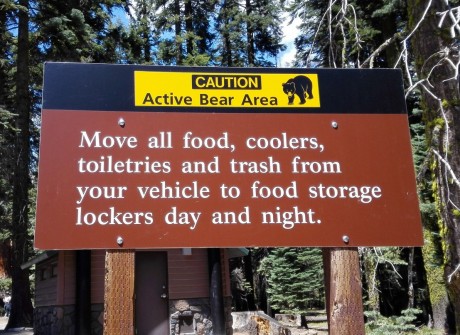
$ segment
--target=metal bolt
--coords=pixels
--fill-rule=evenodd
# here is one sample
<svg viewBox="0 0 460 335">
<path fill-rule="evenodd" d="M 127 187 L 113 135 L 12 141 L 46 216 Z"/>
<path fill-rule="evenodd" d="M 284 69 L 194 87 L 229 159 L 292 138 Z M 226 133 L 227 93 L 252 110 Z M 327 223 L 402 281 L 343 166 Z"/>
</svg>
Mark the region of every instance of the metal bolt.
<svg viewBox="0 0 460 335">
<path fill-rule="evenodd" d="M 346 244 L 348 244 L 350 240 L 349 236 L 345 235 L 342 237 L 343 242 Z"/>
<path fill-rule="evenodd" d="M 332 121 L 331 126 L 335 129 L 339 128 L 338 127 L 338 123 L 336 121 Z"/>
<path fill-rule="evenodd" d="M 118 239 L 116 240 L 118 245 L 121 246 L 124 242 L 123 238 L 120 236 L 116 238 Z"/>
<path fill-rule="evenodd" d="M 125 125 L 125 120 L 122 118 L 121 117 L 118 121 L 118 125 L 123 128 Z"/>
</svg>

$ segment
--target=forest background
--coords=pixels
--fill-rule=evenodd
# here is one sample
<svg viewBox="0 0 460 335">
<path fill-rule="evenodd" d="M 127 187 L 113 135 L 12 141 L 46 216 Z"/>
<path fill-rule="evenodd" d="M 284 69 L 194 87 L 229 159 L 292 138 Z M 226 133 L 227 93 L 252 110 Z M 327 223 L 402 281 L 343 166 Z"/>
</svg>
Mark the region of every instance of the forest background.
<svg viewBox="0 0 460 335">
<path fill-rule="evenodd" d="M 0 281 L 3 290 L 12 290 L 12 313 L 7 327 L 31 325 L 33 312 L 31 274 L 19 266 L 34 256 L 33 241 L 34 213 L 39 145 L 42 71 L 44 61 L 97 62 L 101 63 L 241 67 L 273 67 L 279 65 L 280 53 L 284 50 L 282 25 L 285 20 L 296 20 L 295 54 L 291 67 L 368 68 L 401 68 L 404 78 L 425 243 L 422 248 L 359 248 L 364 300 L 369 332 L 391 327 L 393 333 L 430 328 L 449 334 L 460 334 L 460 126 L 459 59 L 460 9 L 458 1 L 438 0 L 312 0 L 308 1 L 256 0 L 103 0 L 99 1 L 87 0 L 0 0 L 0 238 L 7 277 Z M 324 290 L 320 250 L 314 249 L 280 248 L 276 249 L 255 248 L 245 258 L 232 263 L 232 284 L 235 310 L 262 309 L 268 312 L 304 313 L 308 308 L 324 308 Z"/>
</svg>

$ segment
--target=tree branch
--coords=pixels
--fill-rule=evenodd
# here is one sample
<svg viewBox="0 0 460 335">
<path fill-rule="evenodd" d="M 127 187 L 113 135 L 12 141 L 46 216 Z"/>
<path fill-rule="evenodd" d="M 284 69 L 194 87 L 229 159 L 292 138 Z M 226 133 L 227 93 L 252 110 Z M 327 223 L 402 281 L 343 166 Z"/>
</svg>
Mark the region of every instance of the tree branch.
<svg viewBox="0 0 460 335">
<path fill-rule="evenodd" d="M 400 33 L 395 33 L 392 37 L 388 39 L 377 48 L 361 65 L 360 67 L 365 68 L 369 63 L 369 68 L 373 68 L 373 65 L 375 57 L 377 56 L 400 36 Z"/>
</svg>

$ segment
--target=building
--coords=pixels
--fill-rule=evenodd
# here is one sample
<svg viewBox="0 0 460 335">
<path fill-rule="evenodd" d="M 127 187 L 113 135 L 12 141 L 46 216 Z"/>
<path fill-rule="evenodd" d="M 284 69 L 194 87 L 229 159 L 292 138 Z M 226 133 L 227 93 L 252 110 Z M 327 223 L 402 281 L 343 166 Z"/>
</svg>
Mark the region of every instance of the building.
<svg viewBox="0 0 460 335">
<path fill-rule="evenodd" d="M 240 257 L 247 254 L 247 249 L 240 249 L 189 249 L 141 250 L 135 252 L 135 297 L 133 297 L 135 326 L 138 334 L 158 335 L 201 334 L 216 334 L 218 328 L 231 335 L 231 300 L 228 263 L 230 257 Z M 36 266 L 34 329 L 36 335 L 81 334 L 103 334 L 104 314 L 105 250 L 79 251 L 68 250 L 64 251 L 46 251 L 22 267 Z"/>
</svg>

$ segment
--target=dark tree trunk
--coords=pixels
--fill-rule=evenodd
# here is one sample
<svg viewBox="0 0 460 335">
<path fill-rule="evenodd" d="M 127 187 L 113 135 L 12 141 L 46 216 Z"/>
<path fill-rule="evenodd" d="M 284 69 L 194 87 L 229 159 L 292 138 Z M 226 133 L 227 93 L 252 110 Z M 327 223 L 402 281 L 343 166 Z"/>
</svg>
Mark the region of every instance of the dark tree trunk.
<svg viewBox="0 0 460 335">
<path fill-rule="evenodd" d="M 209 277 L 210 289 L 210 302 L 211 312 L 213 327 L 213 334 L 218 335 L 226 335 L 225 323 L 223 290 L 222 283 L 221 264 L 221 260 L 220 249 L 214 248 L 209 248 L 208 251 Z"/>
<path fill-rule="evenodd" d="M 91 335 L 91 250 L 76 250 L 76 269 L 76 289 L 75 318 L 76 322 L 75 327 L 75 335 Z"/>
<path fill-rule="evenodd" d="M 181 26 L 182 26 L 181 18 L 180 5 L 180 0 L 174 0 L 174 13 L 176 17 L 175 25 L 176 47 L 176 65 L 182 65 L 183 57 L 183 51 L 181 39 L 182 30 Z"/>
<path fill-rule="evenodd" d="M 254 39 L 254 30 L 252 26 L 252 17 L 251 19 L 252 11 L 252 7 L 251 2 L 250 0 L 246 0 L 246 9 L 247 21 L 246 19 L 247 25 L 246 30 L 247 36 L 247 50 L 248 66 L 254 66 L 255 64 L 255 60 Z"/>
<path fill-rule="evenodd" d="M 28 13 L 24 11 L 19 11 L 18 18 L 18 41 L 16 83 L 16 107 L 17 119 L 16 126 L 19 131 L 16 138 L 15 149 L 15 160 L 13 194 L 12 227 L 13 256 L 12 261 L 12 309 L 7 328 L 22 326 L 31 326 L 33 318 L 33 312 L 28 269 L 22 270 L 20 265 L 28 260 L 30 247 L 28 232 L 29 225 L 28 214 L 29 205 L 28 200 L 28 193 L 30 184 L 29 173 L 29 122 L 30 118 L 29 75 L 29 49 L 28 34 L 29 22 Z M 28 9 L 28 0 L 20 0 L 19 4 Z"/>
<path fill-rule="evenodd" d="M 415 300 L 414 283 L 413 279 L 414 277 L 414 247 L 410 248 L 409 247 L 408 263 L 408 267 L 407 265 L 408 271 L 407 279 L 408 281 L 408 308 L 414 308 L 415 304 Z"/>
<path fill-rule="evenodd" d="M 244 277 L 245 277 L 250 286 L 250 294 L 248 294 L 247 299 L 248 310 L 256 310 L 256 308 L 254 296 L 254 278 L 253 263 L 252 258 L 253 260 L 253 255 L 251 250 L 249 250 L 249 254 L 243 258 L 244 273 Z"/>
<path fill-rule="evenodd" d="M 192 56 L 193 52 L 193 38 L 191 37 L 194 31 L 193 25 L 192 0 L 186 0 L 185 2 L 184 9 L 185 23 L 186 33 L 188 34 L 186 38 L 186 42 L 187 54 Z"/>
</svg>

